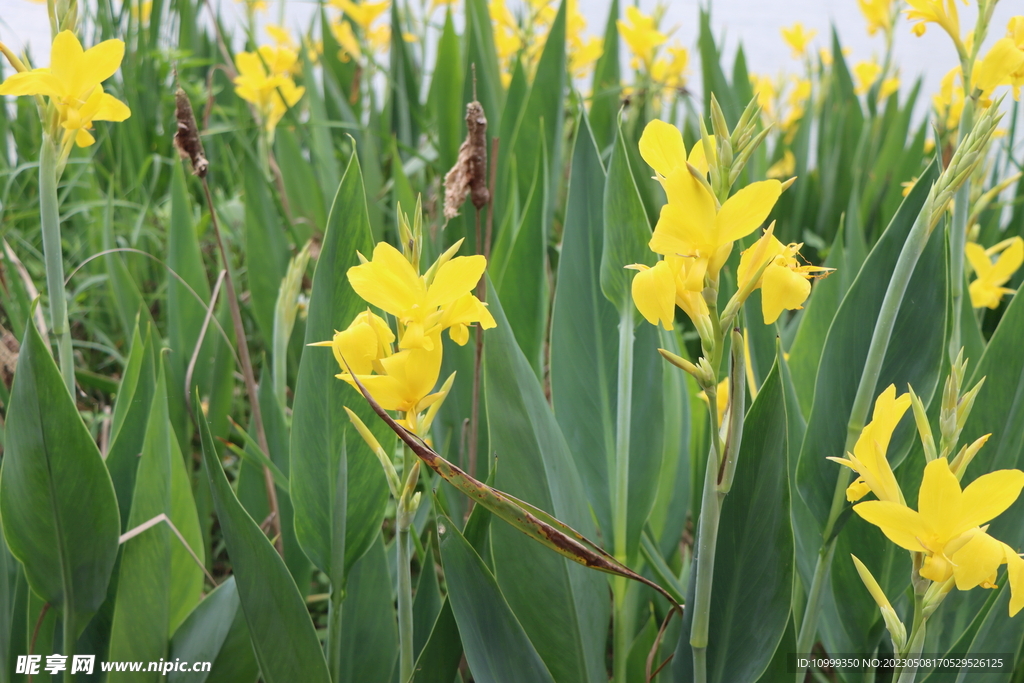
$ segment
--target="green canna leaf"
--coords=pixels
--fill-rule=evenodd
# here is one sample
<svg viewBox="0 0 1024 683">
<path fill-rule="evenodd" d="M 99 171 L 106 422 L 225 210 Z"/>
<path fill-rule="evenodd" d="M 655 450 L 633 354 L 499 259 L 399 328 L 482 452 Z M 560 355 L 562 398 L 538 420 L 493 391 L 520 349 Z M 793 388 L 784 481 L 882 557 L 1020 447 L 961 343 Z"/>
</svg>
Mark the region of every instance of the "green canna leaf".
<svg viewBox="0 0 1024 683">
<path fill-rule="evenodd" d="M 527 680 L 538 683 L 554 682 L 554 678 L 502 593 L 494 576 L 452 522 L 446 516 L 438 515 L 438 528 L 442 560 L 450 585 L 460 587 L 449 595 L 466 653 L 466 659 L 478 683 L 510 683 Z"/>
<path fill-rule="evenodd" d="M 99 451 L 86 428 L 44 341 L 30 320 L 22 340 L 5 427 L 5 449 L 0 480 L 0 510 L 5 538 L 11 553 L 24 565 L 25 575 L 33 592 L 51 605 L 69 623 L 76 638 L 105 599 L 116 556 L 120 529 L 116 495 Z"/>
<path fill-rule="evenodd" d="M 608 169 L 604 193 L 604 237 L 601 261 L 600 284 L 602 292 L 615 306 L 620 313 L 633 307 L 631 292 L 632 272 L 624 268 L 629 265 L 636 264 L 654 265 L 654 254 L 647 248 L 652 232 L 631 169 L 621 122 Z"/>
<path fill-rule="evenodd" d="M 715 561 L 707 660 L 708 682 L 756 681 L 769 664 L 789 622 L 794 563 L 793 535 L 790 522 L 790 496 L 787 472 L 787 440 L 788 426 L 786 394 L 778 361 L 767 377 L 745 418 L 735 477 L 730 493 L 724 498 Z M 676 683 L 693 680 L 693 662 L 689 639 L 692 611 L 685 610 L 679 644 L 672 666 Z M 687 598 L 689 605 L 694 591 L 696 572 L 691 572 Z"/>
<path fill-rule="evenodd" d="M 347 404 L 367 422 L 387 451 L 395 440 L 385 426 L 378 423 L 357 392 L 334 376 L 338 373 L 337 363 L 328 349 L 305 348 L 299 365 L 292 416 L 290 482 L 297 540 L 313 564 L 328 575 L 337 590 L 343 590 L 346 571 L 372 545 L 388 500 L 388 488 L 375 457 L 343 416 Z M 350 287 L 345 272 L 358 263 L 357 251 L 370 255 L 372 243 L 359 161 L 353 156 L 334 200 L 313 281 L 305 337 L 305 344 L 330 339 L 335 329 L 343 329 L 365 305 Z M 338 463 L 344 457 L 345 468 Z"/>
<path fill-rule="evenodd" d="M 208 424 L 200 410 L 197 417 L 207 478 L 212 491 L 217 516 L 232 563 L 239 597 L 263 680 L 267 683 L 282 683 L 299 680 L 315 683 L 331 683 L 326 661 L 304 601 L 283 561 L 256 523 L 249 517 L 231 489 L 217 456 Z"/>
<path fill-rule="evenodd" d="M 173 637 L 168 661 L 201 662 L 212 662 L 210 672 L 193 672 L 171 671 L 168 676 L 169 683 L 252 683 L 260 673 L 252 648 L 234 577 L 228 578 L 195 607 Z"/>
</svg>

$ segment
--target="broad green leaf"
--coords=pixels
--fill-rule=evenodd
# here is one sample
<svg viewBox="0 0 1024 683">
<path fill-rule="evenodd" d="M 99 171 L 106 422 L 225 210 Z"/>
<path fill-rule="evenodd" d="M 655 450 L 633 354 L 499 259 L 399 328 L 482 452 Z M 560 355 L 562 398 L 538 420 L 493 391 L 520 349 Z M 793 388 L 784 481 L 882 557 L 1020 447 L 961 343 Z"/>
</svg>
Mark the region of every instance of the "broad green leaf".
<svg viewBox="0 0 1024 683">
<path fill-rule="evenodd" d="M 245 263 L 248 287 L 251 294 L 252 311 L 264 339 L 271 339 L 273 335 L 273 316 L 280 284 L 286 272 L 289 255 L 285 236 L 277 210 L 272 200 L 272 190 L 256 165 L 247 163 L 244 170 L 246 259 Z"/>
<path fill-rule="evenodd" d="M 844 285 L 855 277 L 844 268 L 843 231 L 841 227 L 830 249 L 828 257 L 823 266 L 837 268 L 838 272 L 833 272 L 828 276 L 813 283 L 810 297 L 805 305 L 794 340 L 789 349 L 788 364 L 792 373 L 801 411 L 809 415 L 813 403 L 815 379 L 821 354 L 829 328 L 845 292 Z M 795 456 L 792 465 L 796 463 Z"/>
<path fill-rule="evenodd" d="M 538 377 L 542 376 L 544 368 L 544 344 L 548 322 L 549 295 L 547 247 L 543 227 L 549 204 L 546 155 L 542 153 L 534 166 L 533 187 L 527 200 L 520 225 L 516 231 L 498 287 L 511 326 L 517 341 Z"/>
<path fill-rule="evenodd" d="M 821 528 L 827 519 L 839 466 L 825 459 L 831 455 L 842 456 L 846 438 L 847 424 L 880 307 L 902 246 L 921 208 L 935 172 L 932 166 L 909 196 L 865 262 L 840 305 L 827 335 L 821 356 L 814 397 L 798 465 L 797 479 L 800 492 Z M 945 351 L 942 347 L 945 327 L 945 286 L 935 287 L 937 281 L 944 282 L 943 234 L 937 229 L 919 261 L 904 298 L 874 396 L 893 382 L 902 394 L 908 382 L 928 401 L 936 384 L 938 369 Z M 896 455 L 910 441 L 912 421 L 907 419 L 890 446 L 889 461 L 897 461 Z"/>
<path fill-rule="evenodd" d="M 463 648 L 456 620 L 450 603 L 446 597 L 440 611 L 432 626 L 427 639 L 416 661 L 413 680 L 416 683 L 449 683 L 454 679 L 463 655 Z"/>
<path fill-rule="evenodd" d="M 420 573 L 416 587 L 413 607 L 414 635 L 414 656 L 419 657 L 423 647 L 427 642 L 434 624 L 441 610 L 442 604 L 442 598 L 435 566 L 433 548 L 428 546 L 426 558 L 421 562 Z"/>
<path fill-rule="evenodd" d="M 278 126 L 275 135 L 275 157 L 280 169 L 285 195 L 280 198 L 286 202 L 299 241 L 304 242 L 314 233 L 321 232 L 326 224 L 326 204 L 312 166 L 305 158 L 296 135 L 292 130 L 284 126 Z"/>
<path fill-rule="evenodd" d="M 288 477 L 290 471 L 289 452 L 289 430 L 279 404 L 275 398 L 271 383 L 267 381 L 261 381 L 258 388 L 258 394 L 264 426 L 270 452 L 270 460 L 284 476 Z M 285 561 L 302 594 L 306 595 L 310 591 L 311 565 L 297 541 L 294 523 L 294 507 L 287 488 L 282 489 L 280 484 L 277 488 L 277 498 L 281 521 L 282 543 Z M 245 461 L 241 466 L 236 484 L 236 494 L 251 517 L 258 520 L 265 520 L 269 512 L 269 507 L 263 469 L 256 462 Z M 259 445 L 251 441 L 246 443 L 246 451 L 253 452 Z M 250 435 L 254 432 L 251 425 Z M 270 370 L 264 369 L 266 375 Z"/>
<path fill-rule="evenodd" d="M 488 303 L 498 327 L 487 332 L 484 355 L 484 393 L 488 406 L 489 437 L 499 465 L 495 482 L 498 489 L 543 509 L 587 537 L 593 537 L 594 527 L 574 462 L 536 377 L 516 342 L 498 298 L 491 296 Z M 565 681 L 605 681 L 604 654 L 609 609 L 607 581 L 597 573 L 566 560 L 508 525 L 498 524 L 491 527 L 492 550 L 499 587 L 555 679 Z"/>
<path fill-rule="evenodd" d="M 733 89 L 729 84 L 721 65 L 721 53 L 716 45 L 711 25 L 710 5 L 707 9 L 700 9 L 700 26 L 698 42 L 702 73 L 702 81 L 704 89 L 704 117 L 710 117 L 710 105 L 712 93 L 717 99 L 729 126 L 734 126 L 739 119 L 745 104 L 738 101 Z"/>
<path fill-rule="evenodd" d="M 204 578 L 202 568 L 193 557 L 192 552 L 205 565 L 205 553 L 202 533 L 192 489 L 191 477 L 176 439 L 172 437 L 170 441 L 171 450 L 170 465 L 171 470 L 169 518 L 185 539 L 192 553 L 176 537 L 171 539 L 170 579 L 169 594 L 170 614 L 169 633 L 173 634 L 199 601 L 203 592 Z"/>
<path fill-rule="evenodd" d="M 86 428 L 47 348 L 34 325 L 29 321 L 21 346 L 6 418 L 4 458 L 0 475 L 0 510 L 5 538 L 10 551 L 24 566 L 26 578 L 34 593 L 57 609 L 79 634 L 104 600 L 116 557 L 120 526 L 116 495 L 99 451 Z"/>
<path fill-rule="evenodd" d="M 790 516 L 790 497 L 787 472 L 787 405 L 780 367 L 777 363 L 768 376 L 745 418 L 741 445 L 732 489 L 723 501 L 715 561 L 707 658 L 708 681 L 736 683 L 756 681 L 769 664 L 789 622 L 794 565 L 794 550 Z M 686 609 L 679 644 L 673 664 L 676 682 L 693 680 L 692 648 L 688 644 L 693 612 Z M 687 604 L 692 602 L 696 572 L 691 570 Z"/>
<path fill-rule="evenodd" d="M 197 417 L 202 444 L 204 464 L 228 554 L 231 559 L 239 597 L 263 680 L 267 683 L 282 683 L 299 680 L 314 683 L 330 683 L 326 661 L 304 601 L 283 561 L 257 524 L 246 513 L 232 491 L 217 456 L 209 426 L 199 411 Z"/>
<path fill-rule="evenodd" d="M 462 97 L 464 76 L 459 37 L 456 31 L 450 6 L 446 12 L 444 28 L 438 43 L 436 64 L 431 81 L 431 88 L 428 100 L 432 108 L 438 137 L 438 145 L 439 165 L 442 172 L 447 172 L 455 163 L 463 136 L 463 124 L 464 111 Z"/>
<path fill-rule="evenodd" d="M 341 608 L 341 650 L 338 660 L 341 664 L 340 679 L 333 683 L 358 683 L 390 680 L 397 667 L 398 641 L 398 628 L 393 596 L 393 585 L 391 581 L 382 537 L 378 534 L 370 548 L 353 566 L 349 575 L 346 596 Z"/>
<path fill-rule="evenodd" d="M 612 540 L 612 485 L 615 457 L 615 420 L 617 401 L 618 318 L 614 307 L 600 291 L 600 271 L 605 229 L 602 207 L 592 200 L 604 192 L 605 180 L 598 151 L 585 117 L 581 117 L 569 183 L 569 192 L 552 321 L 551 362 L 552 401 L 558 422 L 572 453 L 591 506 L 609 547 Z M 662 459 L 664 416 L 661 393 L 663 362 L 656 350 L 660 344 L 658 330 L 643 322 L 636 334 L 633 364 L 633 392 L 627 520 L 627 545 L 630 558 L 636 555 L 641 531 L 651 509 L 657 490 Z"/>
<path fill-rule="evenodd" d="M 458 587 L 449 596 L 465 649 L 466 659 L 477 683 L 509 683 L 524 681 L 543 683 L 555 680 L 503 595 L 494 577 L 475 551 L 447 517 L 439 515 L 438 526 L 442 560 L 449 585 Z"/>
<path fill-rule="evenodd" d="M 386 450 L 395 441 L 389 430 L 376 419 L 359 394 L 336 377 L 338 366 L 328 348 L 305 348 L 299 366 L 293 406 L 290 475 L 291 497 L 295 510 L 295 531 L 300 545 L 314 565 L 329 575 L 337 590 L 343 590 L 346 570 L 369 548 L 378 532 L 388 498 L 388 489 L 378 461 L 344 417 L 344 405 L 353 409 L 374 432 Z M 373 250 L 359 163 L 353 156 L 334 200 L 313 281 L 305 337 L 305 344 L 331 339 L 335 329 L 344 329 L 366 304 L 353 291 L 345 275 L 349 267 L 358 264 L 357 250 L 368 255 Z M 340 458 L 346 458 L 346 468 L 339 465 Z"/>
<path fill-rule="evenodd" d="M 170 637 L 171 607 L 172 557 L 171 544 L 179 542 L 165 523 L 160 523 L 125 541 L 119 566 L 116 604 L 114 610 L 109 658 L 113 661 L 154 661 L 166 657 Z M 138 467 L 128 528 L 133 529 L 162 514 L 169 516 L 172 511 L 172 451 L 171 440 L 175 438 L 170 428 L 166 382 L 162 366 L 158 366 L 156 387 Z M 111 673 L 110 681 L 160 681 L 160 672 Z M 185 607 L 185 615 L 192 608 L 194 601 Z"/>
<path fill-rule="evenodd" d="M 603 293 L 615 306 L 620 313 L 632 308 L 631 285 L 633 272 L 625 269 L 627 265 L 638 264 L 654 265 L 655 255 L 647 248 L 652 232 L 631 170 L 625 139 L 620 124 L 608 171 L 603 197 L 604 235 L 600 271 L 600 286 Z"/>
<path fill-rule="evenodd" d="M 387 104 L 391 114 L 390 132 L 408 149 L 414 148 L 418 142 L 419 130 L 423 120 L 423 115 L 419 97 L 419 75 L 412 60 L 405 40 L 397 37 L 390 41 L 390 55 L 387 80 L 389 87 Z M 399 15 L 399 2 L 392 2 L 391 7 L 391 25 L 397 30 L 403 25 Z"/>
<path fill-rule="evenodd" d="M 173 637 L 168 661 L 180 660 L 187 662 L 212 662 L 210 672 L 170 672 L 167 680 L 171 683 L 252 683 L 260 673 L 250 641 L 235 582 L 234 576 L 228 578 L 195 607 Z"/>
<path fill-rule="evenodd" d="M 592 92 L 594 93 L 589 114 L 590 123 L 593 129 L 593 135 L 599 151 L 607 148 L 616 138 L 617 115 L 620 107 L 621 71 L 618 27 L 616 23 L 620 16 L 619 0 L 612 0 L 605 29 L 602 53 L 594 68 Z"/>
<path fill-rule="evenodd" d="M 561 179 L 562 159 L 562 130 L 566 97 L 566 0 L 562 0 L 547 35 L 526 102 L 513 135 L 509 140 L 511 151 L 517 162 L 519 188 L 522 193 L 532 184 L 533 170 L 542 150 L 546 153 L 548 192 L 549 197 L 555 197 Z M 543 231 L 545 243 L 551 232 L 550 223 L 555 207 L 549 206 L 544 216 Z"/>
</svg>

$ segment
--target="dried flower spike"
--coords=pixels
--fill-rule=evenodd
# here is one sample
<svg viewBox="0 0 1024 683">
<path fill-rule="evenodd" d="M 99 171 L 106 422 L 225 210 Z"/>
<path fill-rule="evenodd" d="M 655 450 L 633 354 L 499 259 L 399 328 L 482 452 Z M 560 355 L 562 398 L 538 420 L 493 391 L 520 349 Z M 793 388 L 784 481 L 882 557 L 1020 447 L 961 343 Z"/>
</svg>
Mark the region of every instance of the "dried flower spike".
<svg viewBox="0 0 1024 683">
<path fill-rule="evenodd" d="M 187 95 L 183 89 L 179 88 L 175 92 L 177 128 L 174 137 L 174 144 L 182 158 L 190 160 L 193 174 L 201 178 L 205 178 L 209 164 L 202 143 L 191 104 Z"/>
</svg>

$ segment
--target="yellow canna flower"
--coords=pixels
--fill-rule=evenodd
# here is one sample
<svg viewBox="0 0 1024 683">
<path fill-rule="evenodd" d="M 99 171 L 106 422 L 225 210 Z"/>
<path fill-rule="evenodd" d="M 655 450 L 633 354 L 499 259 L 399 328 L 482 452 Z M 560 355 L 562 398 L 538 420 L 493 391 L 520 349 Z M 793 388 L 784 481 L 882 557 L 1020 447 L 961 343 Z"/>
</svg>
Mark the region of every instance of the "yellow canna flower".
<svg viewBox="0 0 1024 683">
<path fill-rule="evenodd" d="M 788 149 L 784 151 L 783 157 L 774 163 L 768 170 L 766 174 L 768 178 L 783 180 L 793 176 L 795 172 L 796 162 L 795 156 L 791 150 Z"/>
<path fill-rule="evenodd" d="M 632 297 L 637 308 L 647 321 L 656 326 L 660 324 L 666 330 L 673 330 L 674 312 L 675 306 L 681 308 L 691 320 L 699 331 L 712 330 L 707 304 L 700 292 L 687 288 L 688 271 L 698 265 L 695 259 L 669 255 L 651 267 L 641 264 L 636 264 L 626 267 L 638 271 L 631 284 Z"/>
<path fill-rule="evenodd" d="M 1024 263 L 1024 238 L 1014 237 L 1001 242 L 988 250 L 978 244 L 969 241 L 965 246 L 965 254 L 976 274 L 976 279 L 968 286 L 973 308 L 987 307 L 994 309 L 998 307 L 1004 295 L 1013 293 L 1013 290 L 1002 287 Z M 991 258 L 999 254 L 996 262 L 992 263 Z"/>
<path fill-rule="evenodd" d="M 391 29 L 389 25 L 384 24 L 369 28 L 365 33 L 368 44 L 373 52 L 385 52 L 390 48 L 391 34 Z"/>
<path fill-rule="evenodd" d="M 371 312 L 367 311 L 358 315 L 345 331 L 336 332 L 331 341 L 315 343 L 314 346 L 331 346 L 341 371 L 336 377 L 356 386 L 348 367 L 384 410 L 401 411 L 413 416 L 429 407 L 435 396 L 430 396 L 439 376 L 442 354 L 440 331 L 436 331 L 431 349 L 418 348 L 401 350 L 393 354 L 391 345 L 395 337 L 385 321 Z"/>
<path fill-rule="evenodd" d="M 348 278 L 356 293 L 370 304 L 396 317 L 400 326 L 400 348 L 433 350 L 440 331 L 450 328 L 450 336 L 456 343 L 465 344 L 468 339 L 467 325 L 478 322 L 484 330 L 495 327 L 496 323 L 484 304 L 472 294 L 486 267 L 486 258 L 480 255 L 451 258 L 461 245 L 461 239 L 433 265 L 426 275 L 420 276 L 403 254 L 387 243 L 381 242 L 374 248 L 373 259 L 348 269 Z"/>
<path fill-rule="evenodd" d="M 922 36 L 926 31 L 927 23 L 935 23 L 945 30 L 958 44 L 961 39 L 960 27 L 956 0 L 907 0 L 909 8 L 904 10 L 908 20 L 918 22 L 913 25 L 912 30 L 915 35 Z"/>
<path fill-rule="evenodd" d="M 857 80 L 856 94 L 863 94 L 868 92 L 868 91 L 878 78 L 882 71 L 882 67 L 878 64 L 872 61 L 862 61 L 855 65 L 853 69 L 854 75 Z"/>
<path fill-rule="evenodd" d="M 769 120 L 773 118 L 775 113 L 775 101 L 779 92 L 774 82 L 770 77 L 754 74 L 750 74 L 749 78 L 753 90 L 758 99 L 758 104 L 765 116 Z"/>
<path fill-rule="evenodd" d="M 651 75 L 653 80 L 663 85 L 666 90 L 675 90 L 683 87 L 686 82 L 685 76 L 689 60 L 689 55 L 687 49 L 677 45 L 668 48 L 667 51 L 671 58 L 660 57 L 655 60 L 651 68 Z"/>
<path fill-rule="evenodd" d="M 870 491 L 880 500 L 905 504 L 905 500 L 887 459 L 887 449 L 893 433 L 912 402 L 910 392 L 896 397 L 896 386 L 891 384 L 876 399 L 871 422 L 863 428 L 851 454 L 846 458 L 829 457 L 829 459 L 853 469 L 860 476 L 847 489 L 847 499 L 851 502 L 859 500 Z"/>
<path fill-rule="evenodd" d="M 774 324 L 784 310 L 799 310 L 811 291 L 810 279 L 817 273 L 827 272 L 832 269 L 808 265 L 801 266 L 797 258 L 803 245 L 797 243 L 784 245 L 773 236 L 774 222 L 756 243 L 742 253 L 737 273 L 739 290 L 747 294 L 757 288 L 762 289 L 762 313 L 765 324 Z M 750 281 L 760 270 L 762 276 L 755 282 Z"/>
<path fill-rule="evenodd" d="M 275 43 L 276 47 L 286 49 L 294 52 L 298 51 L 299 46 L 295 41 L 287 28 L 278 25 L 268 24 L 265 28 L 267 33 Z"/>
<path fill-rule="evenodd" d="M 362 56 L 362 51 L 351 25 L 348 21 L 340 21 L 331 24 L 331 30 L 340 47 L 338 55 L 339 60 L 343 62 L 347 62 L 351 59 L 361 60 Z"/>
<path fill-rule="evenodd" d="M 245 4 L 247 12 L 251 13 L 264 11 L 268 9 L 268 5 L 266 0 L 235 0 L 244 4 Z"/>
<path fill-rule="evenodd" d="M 961 70 L 959 66 L 950 70 L 943 78 L 940 84 L 940 91 L 933 98 L 933 103 L 941 121 L 943 121 L 947 131 L 957 130 L 965 102 L 962 80 L 957 81 L 961 74 Z"/>
<path fill-rule="evenodd" d="M 733 242 L 753 232 L 767 217 L 781 193 L 782 187 L 778 180 L 769 180 L 753 183 L 742 189 L 718 207 L 714 196 L 688 171 L 687 162 L 705 174 L 707 168 L 702 145 L 695 145 L 688 160 L 681 133 L 676 127 L 655 119 L 647 125 L 640 141 L 640 154 L 654 170 L 666 193 L 668 201 L 662 208 L 660 217 L 649 244 L 652 251 L 667 256 L 683 256 L 694 260 L 686 275 L 686 289 L 698 292 L 704 288 L 705 273 L 716 282 L 719 271 L 731 251 Z"/>
<path fill-rule="evenodd" d="M 888 499 L 855 504 L 854 511 L 871 524 L 877 525 L 892 542 L 908 550 L 925 554 L 919 576 L 942 584 L 952 579 L 959 590 L 969 590 L 975 587 L 994 588 L 999 566 L 1007 564 L 1011 595 L 1009 612 L 1012 617 L 1024 606 L 1024 560 L 1008 545 L 990 536 L 982 525 L 1001 514 L 1015 502 L 1024 486 L 1024 472 L 1017 470 L 1001 470 L 983 475 L 963 489 L 945 458 L 937 458 L 926 465 L 918 499 L 918 511 Z"/>
<path fill-rule="evenodd" d="M 1024 50 L 1024 16 L 1015 16 L 1010 19 L 1008 26 L 1007 37 L 1012 39 L 1016 47 L 1021 50 Z M 1009 83 L 1013 88 L 1014 98 L 1019 101 L 1021 88 L 1024 86 L 1024 66 L 1022 66 L 1010 74 Z"/>
<path fill-rule="evenodd" d="M 365 31 L 369 29 L 372 23 L 390 8 L 390 0 L 382 0 L 378 2 L 355 2 L 351 0 L 330 0 L 330 4 L 343 11 L 345 16 Z"/>
<path fill-rule="evenodd" d="M 630 5 L 626 9 L 626 20 L 617 20 L 616 24 L 620 35 L 624 40 L 637 61 L 650 71 L 653 63 L 655 50 L 667 41 L 668 37 L 659 31 L 654 18 L 644 13 L 634 6 Z"/>
<path fill-rule="evenodd" d="M 991 102 L 991 95 L 997 87 L 1004 85 L 1013 85 L 1015 97 L 1019 98 L 1019 83 L 1016 78 L 1017 72 L 1024 72 L 1024 50 L 1015 43 L 1014 39 L 1007 37 L 997 41 L 983 58 L 975 64 L 972 80 L 974 87 L 981 91 L 980 100 L 983 106 L 988 106 Z"/>
<path fill-rule="evenodd" d="M 254 106 L 257 111 L 268 134 L 272 135 L 277 125 L 287 110 L 295 105 L 304 96 L 305 88 L 296 85 L 287 72 L 294 65 L 297 58 L 295 54 L 283 49 L 263 45 L 258 53 L 241 52 L 236 55 L 236 67 L 239 74 L 234 80 L 236 94 Z M 267 72 L 264 61 L 271 72 Z"/>
<path fill-rule="evenodd" d="M 591 35 L 587 40 L 578 39 L 570 43 L 568 58 L 568 68 L 573 78 L 579 79 L 584 78 L 603 53 L 603 40 Z"/>
<path fill-rule="evenodd" d="M 892 0 L 857 0 L 858 5 L 860 10 L 867 22 L 867 28 L 869 36 L 873 36 L 880 30 L 886 33 L 890 32 L 892 28 Z"/>
<path fill-rule="evenodd" d="M 124 55 L 124 43 L 119 40 L 107 40 L 85 51 L 76 35 L 70 31 L 61 31 L 54 39 L 51 50 L 50 67 L 14 73 L 0 85 L 0 95 L 47 97 L 58 113 L 58 125 L 62 130 L 62 155 L 66 157 L 72 142 L 81 147 L 90 146 L 95 140 L 90 131 L 94 121 L 122 122 L 132 114 L 127 105 L 104 92 L 101 83 L 111 77 L 119 68 Z"/>
<path fill-rule="evenodd" d="M 793 58 L 799 58 L 804 55 L 810 42 L 818 32 L 814 29 L 806 30 L 801 22 L 797 22 L 790 27 L 782 27 L 781 32 L 784 41 L 791 47 Z"/>
</svg>

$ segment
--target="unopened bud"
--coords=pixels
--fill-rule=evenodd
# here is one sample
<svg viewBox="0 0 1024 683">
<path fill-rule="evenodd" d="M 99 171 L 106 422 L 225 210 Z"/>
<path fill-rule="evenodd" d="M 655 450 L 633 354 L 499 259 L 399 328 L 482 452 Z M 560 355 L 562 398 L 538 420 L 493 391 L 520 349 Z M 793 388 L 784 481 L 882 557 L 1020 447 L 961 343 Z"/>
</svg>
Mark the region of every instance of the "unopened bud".
<svg viewBox="0 0 1024 683">
<path fill-rule="evenodd" d="M 882 589 L 866 566 L 855 556 L 851 555 L 859 576 L 879 608 L 886 627 L 890 634 L 896 652 L 902 652 L 906 644 L 907 635 L 905 626 L 899 619 Z"/>
</svg>

